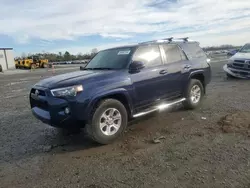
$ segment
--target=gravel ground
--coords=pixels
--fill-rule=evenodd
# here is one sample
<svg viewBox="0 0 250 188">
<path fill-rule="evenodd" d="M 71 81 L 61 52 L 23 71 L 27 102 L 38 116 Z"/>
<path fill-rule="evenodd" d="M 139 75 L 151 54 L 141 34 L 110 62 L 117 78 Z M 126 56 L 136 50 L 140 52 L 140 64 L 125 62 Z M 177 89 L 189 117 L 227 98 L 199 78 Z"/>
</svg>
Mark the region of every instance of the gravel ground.
<svg viewBox="0 0 250 188">
<path fill-rule="evenodd" d="M 0 183 L 0 187 L 19 187 L 24 188 L 33 187 L 86 187 L 90 188 L 139 187 L 157 188 L 162 187 L 188 187 L 193 188 L 210 187 L 243 187 L 250 188 L 250 115 L 249 111 L 250 103 L 250 92 L 249 81 L 233 79 L 227 80 L 221 66 L 226 63 L 220 60 L 219 62 L 212 62 L 213 76 L 212 81 L 207 89 L 207 94 L 200 108 L 193 111 L 185 111 L 179 106 L 161 113 L 155 113 L 132 122 L 124 136 L 113 144 L 105 146 L 98 145 L 87 140 L 82 133 L 75 135 L 65 135 L 62 131 L 48 126 L 35 119 L 30 112 L 28 97 L 29 90 L 37 81 L 45 77 L 52 76 L 53 72 L 33 72 L 15 75 L 0 75 Z M 54 74 L 59 74 L 70 70 L 61 70 Z"/>
</svg>

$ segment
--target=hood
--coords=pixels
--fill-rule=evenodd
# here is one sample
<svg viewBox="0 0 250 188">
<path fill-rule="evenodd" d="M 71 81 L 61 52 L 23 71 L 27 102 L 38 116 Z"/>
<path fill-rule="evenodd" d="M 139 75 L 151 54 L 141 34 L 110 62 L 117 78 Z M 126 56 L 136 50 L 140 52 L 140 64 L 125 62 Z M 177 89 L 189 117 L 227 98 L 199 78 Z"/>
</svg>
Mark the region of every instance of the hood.
<svg viewBox="0 0 250 188">
<path fill-rule="evenodd" d="M 246 60 L 244 59 L 250 59 L 250 53 L 243 53 L 239 52 L 237 53 L 233 56 L 231 58 L 232 60 L 237 59 L 241 60 L 240 59 Z"/>
<path fill-rule="evenodd" d="M 82 83 L 84 80 L 99 76 L 109 74 L 114 71 L 107 70 L 103 71 L 96 71 L 87 70 L 83 71 L 80 71 L 72 72 L 55 76 L 42 80 L 36 84 L 35 85 L 35 86 L 39 86 L 47 88 L 50 88 L 65 87 L 73 85 L 82 84 Z"/>
</svg>

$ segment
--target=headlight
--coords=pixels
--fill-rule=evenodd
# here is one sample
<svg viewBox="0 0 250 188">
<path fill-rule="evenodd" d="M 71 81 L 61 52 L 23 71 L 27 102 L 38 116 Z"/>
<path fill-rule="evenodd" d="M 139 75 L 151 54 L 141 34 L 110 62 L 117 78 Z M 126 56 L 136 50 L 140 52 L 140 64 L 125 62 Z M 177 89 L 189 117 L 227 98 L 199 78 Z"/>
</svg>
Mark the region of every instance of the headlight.
<svg viewBox="0 0 250 188">
<path fill-rule="evenodd" d="M 72 97 L 78 95 L 76 94 L 82 91 L 83 91 L 83 87 L 82 85 L 78 85 L 76 86 L 67 87 L 63 88 L 55 89 L 51 90 L 52 95 L 56 97 Z"/>
<path fill-rule="evenodd" d="M 232 64 L 230 63 L 234 63 L 234 60 L 233 59 L 229 59 L 228 62 L 228 63 Z"/>
</svg>

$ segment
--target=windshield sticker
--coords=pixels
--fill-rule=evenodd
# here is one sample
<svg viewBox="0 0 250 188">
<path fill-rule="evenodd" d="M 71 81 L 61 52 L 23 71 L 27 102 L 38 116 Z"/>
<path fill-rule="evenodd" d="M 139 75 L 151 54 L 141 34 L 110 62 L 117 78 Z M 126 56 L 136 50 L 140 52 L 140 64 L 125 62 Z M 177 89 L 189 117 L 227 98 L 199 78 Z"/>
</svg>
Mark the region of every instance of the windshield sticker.
<svg viewBox="0 0 250 188">
<path fill-rule="evenodd" d="M 128 51 L 120 51 L 119 50 L 118 55 L 128 55 L 130 52 L 130 50 L 126 50 Z"/>
</svg>

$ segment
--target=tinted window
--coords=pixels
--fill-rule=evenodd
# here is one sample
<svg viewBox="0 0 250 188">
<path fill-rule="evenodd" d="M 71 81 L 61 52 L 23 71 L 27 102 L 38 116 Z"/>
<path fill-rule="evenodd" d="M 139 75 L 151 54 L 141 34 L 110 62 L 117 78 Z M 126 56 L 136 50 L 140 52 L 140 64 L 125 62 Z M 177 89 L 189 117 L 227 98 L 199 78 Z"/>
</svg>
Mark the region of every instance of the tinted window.
<svg viewBox="0 0 250 188">
<path fill-rule="evenodd" d="M 185 43 L 187 44 L 183 44 L 182 48 L 183 48 L 189 59 L 197 58 L 201 58 L 206 57 L 206 55 L 202 49 L 200 47 L 198 43 Z"/>
<path fill-rule="evenodd" d="M 157 45 L 153 45 L 151 46 L 143 46 L 138 48 L 134 55 L 133 60 L 134 61 L 140 61 L 146 64 L 144 65 L 147 67 L 157 66 L 162 64 L 161 54 L 160 53 L 159 46 Z"/>
<path fill-rule="evenodd" d="M 87 68 L 103 68 L 120 69 L 124 68 L 128 65 L 133 49 L 134 48 L 118 48 L 116 49 L 112 49 L 99 52 L 89 63 L 86 67 Z"/>
<path fill-rule="evenodd" d="M 183 60 L 187 59 L 186 58 L 182 51 L 180 51 L 180 48 L 176 45 L 163 45 L 163 48 L 165 52 L 166 56 L 167 63 L 171 63 L 176 62 Z"/>
</svg>

